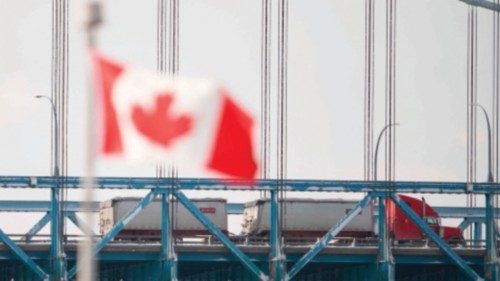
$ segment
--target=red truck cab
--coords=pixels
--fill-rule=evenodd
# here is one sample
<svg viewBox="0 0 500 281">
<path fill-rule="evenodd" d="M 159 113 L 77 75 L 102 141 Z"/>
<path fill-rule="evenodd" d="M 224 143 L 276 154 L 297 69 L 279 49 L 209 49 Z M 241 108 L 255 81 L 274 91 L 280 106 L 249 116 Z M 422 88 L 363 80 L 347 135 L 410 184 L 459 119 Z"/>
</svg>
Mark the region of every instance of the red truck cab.
<svg viewBox="0 0 500 281">
<path fill-rule="evenodd" d="M 457 227 L 442 226 L 439 214 L 430 206 L 426 203 L 424 197 L 422 200 L 404 195 L 399 195 L 400 198 L 421 218 L 445 241 L 452 244 L 463 243 L 464 240 L 462 230 Z M 419 229 L 417 225 L 410 220 L 389 198 L 386 202 L 386 217 L 388 224 L 389 232 L 395 240 L 419 240 L 425 238 L 425 234 Z"/>
</svg>

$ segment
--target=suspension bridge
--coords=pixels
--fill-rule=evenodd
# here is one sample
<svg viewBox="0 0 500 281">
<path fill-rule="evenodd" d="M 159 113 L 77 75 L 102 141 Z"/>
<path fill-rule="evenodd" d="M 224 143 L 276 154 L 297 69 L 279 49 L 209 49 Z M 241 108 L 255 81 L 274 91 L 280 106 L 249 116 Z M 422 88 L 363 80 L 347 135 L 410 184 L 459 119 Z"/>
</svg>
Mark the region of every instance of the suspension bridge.
<svg viewBox="0 0 500 281">
<path fill-rule="evenodd" d="M 86 178 L 68 176 L 68 104 L 69 0 L 53 0 L 52 5 L 52 92 L 49 98 L 53 113 L 52 162 L 53 176 L 0 176 L 0 189 L 51 190 L 51 201 L 0 200 L 0 212 L 43 213 L 42 217 L 27 233 L 14 235 L 0 230 L 0 280 L 7 280 L 311 280 L 500 280 L 498 212 L 499 173 L 500 21 L 500 1 L 460 0 L 467 10 L 467 182 L 396 181 L 396 30 L 397 15 L 396 0 L 379 1 L 365 0 L 365 35 L 364 150 L 364 180 L 328 180 L 290 179 L 287 175 L 287 103 L 288 11 L 293 8 L 287 0 L 262 0 L 261 69 L 261 173 L 258 179 L 251 181 L 199 178 L 179 178 L 173 169 L 167 174 L 165 165 L 157 165 L 155 178 L 93 177 L 92 141 L 89 141 Z M 230 234 L 209 218 L 210 209 L 199 208 L 185 191 L 200 193 L 210 191 L 259 192 L 269 203 L 269 232 L 259 236 Z M 346 211 L 327 231 L 316 237 L 288 237 L 283 234 L 287 195 L 291 192 L 318 193 L 346 192 L 359 194 L 362 198 Z M 175 76 L 179 71 L 179 0 L 157 0 L 157 69 L 159 73 Z M 485 109 L 477 103 L 478 9 L 492 10 L 494 29 L 492 123 Z M 467 195 L 467 206 L 453 207 L 433 206 L 440 218 L 460 220 L 458 230 L 472 233 L 462 241 L 445 241 L 440 230 L 434 229 L 423 214 L 401 197 L 401 193 Z M 138 190 L 148 192 L 116 220 L 108 231 L 95 234 L 89 218 L 100 212 L 102 204 L 92 200 L 92 190 Z M 375 8 L 379 4 L 385 6 L 385 127 L 374 144 Z M 126 239 L 118 235 L 152 203 L 160 199 L 161 218 L 158 239 L 140 238 Z M 489 126 L 488 182 L 479 182 L 477 175 L 477 110 L 484 110 Z M 394 205 L 422 234 L 422 238 L 404 242 L 394 236 L 386 219 L 389 205 Z M 177 216 L 172 207 L 173 203 L 182 205 L 208 233 L 187 240 L 175 234 L 173 224 Z M 339 237 L 339 233 L 368 208 L 374 208 L 374 235 L 367 237 Z M 102 20 L 100 3 L 90 1 L 87 21 L 88 47 L 96 47 L 98 42 L 95 33 Z M 88 254 L 95 263 L 93 275 L 81 274 L 89 268 L 78 256 L 84 241 L 90 242 L 91 250 Z M 377 179 L 377 158 L 379 143 L 385 135 L 384 180 Z M 274 81 L 277 85 L 277 127 L 271 126 L 271 86 Z M 228 215 L 244 215 L 246 207 L 243 203 L 228 202 L 226 207 Z M 276 177 L 271 176 L 271 139 L 276 132 Z M 69 201 L 66 194 L 79 189 L 91 192 L 83 201 Z M 65 233 L 63 225 L 68 223 L 76 225 L 85 235 L 72 235 Z M 276 42 L 277 74 L 272 76 L 273 47 Z M 50 223 L 50 235 L 40 234 L 40 230 Z M 484 206 L 478 206 L 476 198 L 484 198 Z M 271 27 L 276 19 L 276 31 Z"/>
</svg>

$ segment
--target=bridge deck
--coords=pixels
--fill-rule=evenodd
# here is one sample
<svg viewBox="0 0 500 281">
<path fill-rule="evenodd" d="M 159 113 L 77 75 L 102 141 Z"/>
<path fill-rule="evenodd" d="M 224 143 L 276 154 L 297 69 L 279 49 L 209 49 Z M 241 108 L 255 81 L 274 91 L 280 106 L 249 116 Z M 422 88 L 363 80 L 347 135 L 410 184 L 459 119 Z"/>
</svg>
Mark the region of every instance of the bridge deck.
<svg viewBox="0 0 500 281">
<path fill-rule="evenodd" d="M 99 259 L 103 261 L 151 261 L 158 260 L 158 255 L 160 251 L 160 243 L 113 242 L 100 253 Z M 332 245 L 327 247 L 312 261 L 326 263 L 370 263 L 375 261 L 378 246 L 344 246 Z M 224 262 L 236 260 L 222 244 L 181 244 L 174 246 L 180 262 L 199 261 Z M 392 250 L 396 263 L 403 264 L 448 264 L 452 263 L 440 249 L 430 246 L 419 247 L 415 246 L 401 246 L 395 245 Z M 18 245 L 29 255 L 34 259 L 47 259 L 51 244 L 44 242 L 19 242 Z M 255 261 L 260 262 L 268 261 L 270 249 L 269 245 L 239 245 L 240 249 Z M 482 264 L 485 252 L 484 248 L 466 248 L 461 246 L 454 248 L 456 252 L 470 264 Z M 288 262 L 294 262 L 310 249 L 311 245 L 289 245 L 284 248 Z M 77 246 L 77 242 L 71 241 L 64 246 L 69 260 L 74 260 Z M 15 258 L 6 246 L 0 244 L 0 260 L 11 260 Z"/>
</svg>

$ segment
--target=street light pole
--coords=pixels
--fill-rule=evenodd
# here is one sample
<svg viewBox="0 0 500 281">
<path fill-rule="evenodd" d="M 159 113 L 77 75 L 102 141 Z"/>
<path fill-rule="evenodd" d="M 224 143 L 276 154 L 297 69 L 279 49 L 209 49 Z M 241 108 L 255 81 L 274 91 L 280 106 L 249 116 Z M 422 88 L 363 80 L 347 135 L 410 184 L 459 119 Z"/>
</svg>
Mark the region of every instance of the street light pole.
<svg viewBox="0 0 500 281">
<path fill-rule="evenodd" d="M 485 268 L 485 280 L 490 281 L 499 280 L 500 274 L 500 265 L 497 254 L 496 227 L 495 220 L 496 220 L 493 209 L 493 193 L 485 193 L 486 221 L 486 245 Z M 491 183 L 495 181 L 492 172 L 492 140 L 491 129 L 489 117 L 485 108 L 477 103 L 473 105 L 480 108 L 483 112 L 486 120 L 488 133 L 488 177 L 487 181 Z"/>
<path fill-rule="evenodd" d="M 59 176 L 58 154 L 58 150 L 59 144 L 58 146 L 59 136 L 58 119 L 55 105 L 53 101 L 50 97 L 43 95 L 37 95 L 36 98 L 40 99 L 44 99 L 48 100 L 51 106 L 51 110 L 53 115 L 54 121 L 54 136 L 55 148 L 53 152 L 54 153 L 53 176 Z"/>
<path fill-rule="evenodd" d="M 385 203 L 386 199 L 386 195 L 378 196 L 378 249 L 377 258 L 378 276 L 378 280 L 395 280 L 394 260 L 391 252 L 391 248 L 386 217 L 386 207 Z M 377 172 L 378 152 L 381 140 L 384 133 L 392 126 L 399 125 L 398 123 L 392 123 L 387 125 L 383 128 L 379 134 L 376 145 L 374 159 L 374 180 L 377 181 Z"/>
<path fill-rule="evenodd" d="M 487 112 L 485 108 L 479 104 L 474 104 L 474 106 L 476 106 L 480 108 L 484 114 L 486 120 L 488 135 L 488 182 L 492 183 L 494 180 L 492 168 L 492 136 L 491 131 L 490 120 Z"/>
<path fill-rule="evenodd" d="M 400 124 L 398 123 L 391 123 L 393 124 L 389 124 L 384 127 L 379 134 L 376 145 L 374 159 L 374 180 L 377 181 L 377 169 L 378 157 L 378 153 L 380 142 L 384 133 L 392 126 L 395 126 Z"/>
<path fill-rule="evenodd" d="M 36 98 L 49 100 L 54 120 L 54 133 L 53 137 L 55 146 L 53 152 L 54 161 L 53 164 L 53 176 L 58 179 L 56 186 L 51 188 L 51 251 L 52 269 L 51 280 L 57 281 L 66 280 L 65 267 L 65 256 L 62 249 L 62 241 L 61 232 L 63 223 L 59 200 L 60 193 L 59 186 L 59 133 L 58 118 L 56 108 L 54 102 L 50 97 L 42 95 L 37 95 Z"/>
</svg>

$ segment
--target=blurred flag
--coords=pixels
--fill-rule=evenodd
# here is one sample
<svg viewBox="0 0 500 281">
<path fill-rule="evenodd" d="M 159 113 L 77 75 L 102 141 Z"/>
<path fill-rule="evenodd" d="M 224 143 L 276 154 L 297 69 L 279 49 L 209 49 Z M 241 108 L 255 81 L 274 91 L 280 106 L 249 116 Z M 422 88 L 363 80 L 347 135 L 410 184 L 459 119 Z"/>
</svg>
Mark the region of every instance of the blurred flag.
<svg viewBox="0 0 500 281">
<path fill-rule="evenodd" d="M 122 157 L 127 160 L 151 161 L 176 164 L 179 168 L 197 165 L 204 170 L 217 172 L 230 177 L 245 179 L 255 178 L 257 171 L 256 152 L 254 138 L 254 121 L 244 108 L 235 102 L 230 93 L 211 79 L 171 78 L 147 71 L 126 66 L 110 60 L 98 52 L 93 52 L 95 80 L 100 109 L 100 128 L 101 136 L 100 151 L 102 155 Z"/>
</svg>

